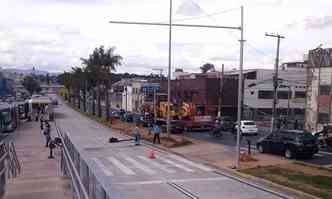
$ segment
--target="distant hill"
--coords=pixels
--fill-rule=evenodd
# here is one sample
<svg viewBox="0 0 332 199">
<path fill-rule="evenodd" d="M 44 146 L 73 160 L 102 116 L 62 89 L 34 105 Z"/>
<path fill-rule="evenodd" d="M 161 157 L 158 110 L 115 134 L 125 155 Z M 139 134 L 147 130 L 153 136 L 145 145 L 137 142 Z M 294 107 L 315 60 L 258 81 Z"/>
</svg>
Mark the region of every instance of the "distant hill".
<svg viewBox="0 0 332 199">
<path fill-rule="evenodd" d="M 9 68 L 3 68 L 1 71 L 4 73 L 18 74 L 27 75 L 32 74 L 32 73 L 36 75 L 45 75 L 49 73 L 49 72 L 47 71 L 38 70 L 26 69 Z M 50 74 L 54 74 L 52 73 L 50 73 Z"/>
</svg>

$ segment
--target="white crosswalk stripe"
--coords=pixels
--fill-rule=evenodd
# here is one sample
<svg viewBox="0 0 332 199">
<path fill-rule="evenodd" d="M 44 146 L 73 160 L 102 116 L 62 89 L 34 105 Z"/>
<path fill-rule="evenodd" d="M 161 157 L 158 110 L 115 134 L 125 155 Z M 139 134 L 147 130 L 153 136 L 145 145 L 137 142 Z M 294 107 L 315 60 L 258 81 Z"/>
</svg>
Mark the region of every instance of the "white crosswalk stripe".
<svg viewBox="0 0 332 199">
<path fill-rule="evenodd" d="M 106 176 L 111 176 L 114 174 L 111 172 L 112 171 L 107 168 L 105 166 L 100 160 L 96 158 L 92 158 L 92 159 L 104 173 Z"/>
<path fill-rule="evenodd" d="M 324 155 L 320 154 L 314 154 L 314 156 L 319 157 L 324 157 Z"/>
<path fill-rule="evenodd" d="M 184 166 L 173 161 L 163 157 L 160 157 L 158 158 L 165 162 L 178 168 L 188 172 L 194 172 L 194 170 Z"/>
<path fill-rule="evenodd" d="M 135 172 L 131 169 L 126 166 L 118 160 L 113 157 L 108 157 L 107 159 L 115 166 L 121 170 L 123 172 L 128 175 L 135 175 Z"/>
<path fill-rule="evenodd" d="M 158 168 L 160 170 L 164 171 L 168 173 L 175 173 L 176 171 L 172 169 L 167 167 L 166 165 L 158 163 L 156 159 L 152 160 L 146 157 L 142 156 L 138 156 L 139 159 L 146 161 L 146 162 L 154 167 Z"/>
<path fill-rule="evenodd" d="M 213 169 L 209 167 L 205 166 L 201 164 L 196 163 L 183 158 L 175 155 L 172 155 L 168 156 L 176 160 L 184 163 L 190 166 L 201 169 L 201 170 L 210 172 L 214 170 Z"/>
<path fill-rule="evenodd" d="M 131 163 L 137 168 L 138 168 L 147 173 L 151 175 L 156 173 L 155 171 L 146 166 L 141 163 L 130 157 L 124 157 L 124 159 Z"/>
</svg>

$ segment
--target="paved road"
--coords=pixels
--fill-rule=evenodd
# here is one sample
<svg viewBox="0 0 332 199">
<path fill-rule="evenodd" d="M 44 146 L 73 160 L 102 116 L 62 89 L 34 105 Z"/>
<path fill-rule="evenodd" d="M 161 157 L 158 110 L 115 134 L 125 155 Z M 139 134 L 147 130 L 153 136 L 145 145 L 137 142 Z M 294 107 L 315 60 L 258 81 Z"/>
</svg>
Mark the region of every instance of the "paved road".
<svg viewBox="0 0 332 199">
<path fill-rule="evenodd" d="M 228 132 L 222 132 L 223 136 L 219 137 L 216 137 L 212 136 L 210 132 L 186 132 L 186 135 L 192 138 L 204 140 L 210 142 L 217 143 L 229 146 L 236 146 L 236 138 L 232 133 Z M 321 150 L 318 154 L 314 154 L 316 155 L 311 159 L 299 159 L 297 160 L 301 161 L 329 168 L 332 168 L 332 152 Z M 256 150 L 255 146 L 257 141 L 259 138 L 269 133 L 266 131 L 259 131 L 259 134 L 256 136 L 246 136 L 242 138 L 241 143 L 241 147 L 246 148 L 248 147 L 247 140 L 250 140 L 253 149 Z"/>
<path fill-rule="evenodd" d="M 137 146 L 133 146 L 133 142 L 107 143 L 109 137 L 114 136 L 121 138 L 125 138 L 105 127 L 80 115 L 64 105 L 63 105 L 56 110 L 57 122 L 63 132 L 67 132 L 74 145 L 80 153 L 80 157 L 86 162 L 90 170 L 107 193 L 110 198 L 123 198 L 127 199 L 136 198 L 153 199 L 157 198 L 164 199 L 200 198 L 209 199 L 231 198 L 238 199 L 267 199 L 282 198 L 281 196 L 259 189 L 239 181 L 209 167 L 172 154 L 164 151 L 158 150 L 145 145 Z M 151 159 L 147 157 L 152 150 L 155 150 L 156 159 Z"/>
</svg>

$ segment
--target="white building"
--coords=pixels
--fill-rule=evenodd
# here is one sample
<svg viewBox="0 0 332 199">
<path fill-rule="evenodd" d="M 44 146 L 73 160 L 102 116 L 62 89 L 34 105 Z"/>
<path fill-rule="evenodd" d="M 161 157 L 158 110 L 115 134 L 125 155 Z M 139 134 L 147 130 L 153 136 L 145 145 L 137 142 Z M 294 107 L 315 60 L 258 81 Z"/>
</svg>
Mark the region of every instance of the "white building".
<svg viewBox="0 0 332 199">
<path fill-rule="evenodd" d="M 245 80 L 244 81 L 244 94 L 243 103 L 245 108 L 244 111 L 244 118 L 259 120 L 271 118 L 274 93 L 273 78 L 274 74 L 274 70 L 270 69 L 253 69 L 251 70 L 245 70 L 244 73 Z M 277 91 L 278 95 L 277 105 L 276 106 L 278 115 L 289 116 L 294 119 L 303 119 L 304 115 L 306 82 L 306 69 L 302 65 L 299 67 L 288 67 L 285 63 L 279 71 L 278 76 L 279 81 L 278 82 L 279 86 Z M 232 71 L 230 72 L 226 72 L 226 75 L 231 75 L 239 71 Z"/>
<path fill-rule="evenodd" d="M 148 80 L 138 79 L 124 79 L 112 85 L 111 94 L 111 107 L 115 109 L 122 109 L 131 112 L 141 112 L 141 109 L 145 102 L 145 94 L 142 90 L 142 87 L 152 84 L 146 81 Z"/>
</svg>

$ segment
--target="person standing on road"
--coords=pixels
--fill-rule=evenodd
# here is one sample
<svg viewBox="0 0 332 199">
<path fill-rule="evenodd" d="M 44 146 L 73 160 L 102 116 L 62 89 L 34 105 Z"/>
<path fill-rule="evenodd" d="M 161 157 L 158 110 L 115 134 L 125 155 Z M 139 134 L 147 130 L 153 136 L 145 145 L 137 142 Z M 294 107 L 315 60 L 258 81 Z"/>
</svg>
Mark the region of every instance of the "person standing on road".
<svg viewBox="0 0 332 199">
<path fill-rule="evenodd" d="M 135 143 L 135 145 L 140 145 L 140 136 L 141 138 L 140 131 L 138 125 L 139 124 L 136 124 L 134 130 L 133 128 L 133 132 Z"/>
<path fill-rule="evenodd" d="M 154 136 L 153 140 L 153 144 L 155 144 L 156 140 L 158 140 L 158 144 L 160 144 L 160 134 L 161 130 L 159 126 L 156 124 L 154 124 L 153 130 Z"/>
</svg>

